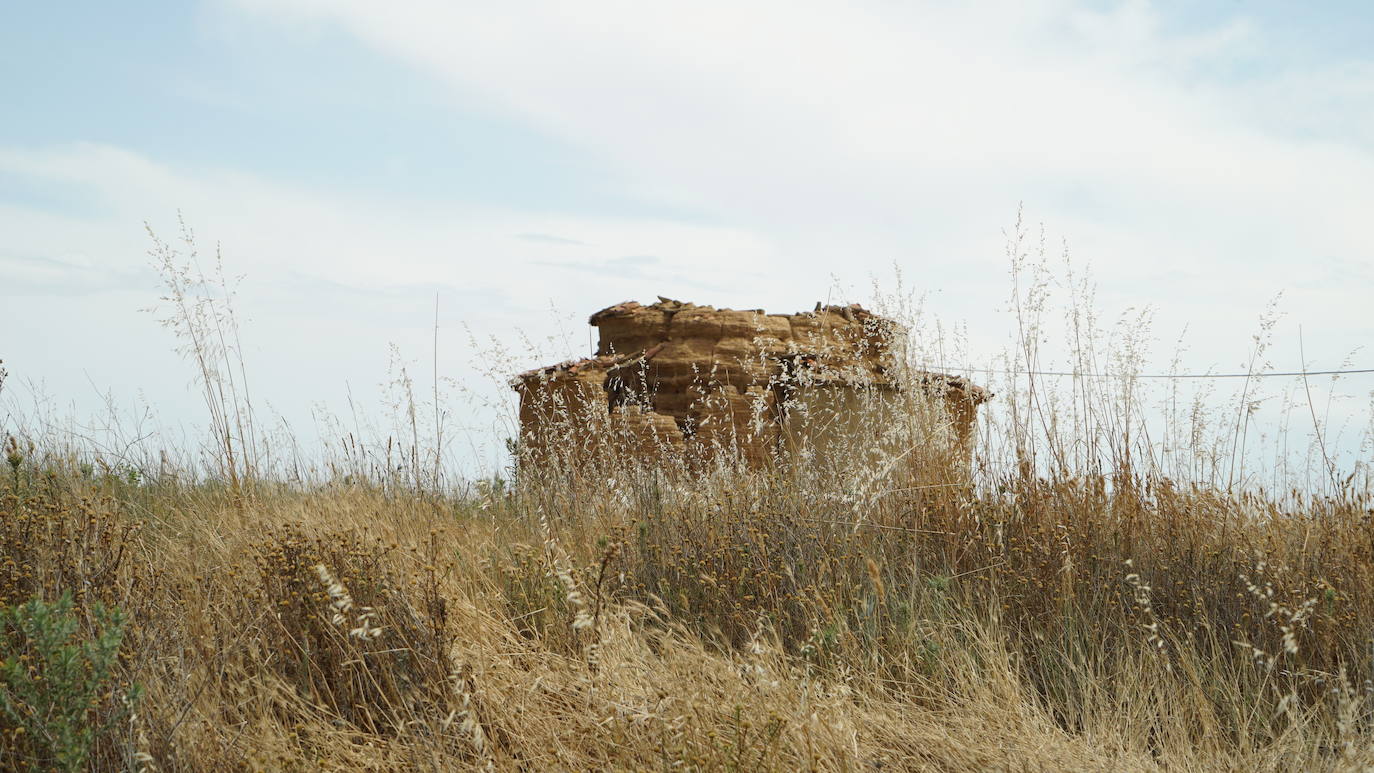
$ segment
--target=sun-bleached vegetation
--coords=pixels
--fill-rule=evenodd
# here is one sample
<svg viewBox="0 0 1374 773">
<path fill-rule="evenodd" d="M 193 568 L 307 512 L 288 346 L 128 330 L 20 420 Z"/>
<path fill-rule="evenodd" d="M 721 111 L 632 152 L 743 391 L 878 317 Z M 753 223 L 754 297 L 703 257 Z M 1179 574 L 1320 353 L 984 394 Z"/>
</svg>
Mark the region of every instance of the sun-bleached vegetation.
<svg viewBox="0 0 1374 773">
<path fill-rule="evenodd" d="M 1066 303 L 1071 370 L 1086 376 L 1050 381 L 1041 347 L 1055 310 L 1035 241 L 1017 229 L 1010 240 L 1018 342 L 1003 360 L 971 454 L 959 444 L 928 444 L 899 465 L 872 458 L 902 444 L 844 448 L 759 470 L 684 460 L 647 466 L 613 456 L 594 465 L 518 464 L 480 482 L 445 478 L 420 422 L 443 428 L 437 379 L 427 406 L 407 375 L 399 405 L 405 431 L 375 439 L 342 436 L 309 467 L 274 433 L 256 432 L 230 315 L 193 295 L 206 286 L 184 254 L 158 243 L 178 328 L 205 387 L 213 438 L 195 454 L 123 458 L 9 421 L 0 489 L 0 603 L 6 610 L 0 692 L 0 765 L 7 769 L 190 770 L 1363 770 L 1374 764 L 1374 509 L 1366 445 L 1337 460 L 1320 436 L 1303 440 L 1317 474 L 1276 475 L 1245 452 L 1251 385 L 1224 412 L 1168 383 L 1162 403 L 1151 402 L 1139 378 L 1146 354 L 1137 319 L 1100 333 L 1084 285 Z M 905 424 L 883 406 L 883 430 L 920 436 L 939 416 L 914 406 Z M 913 341 L 912 358 L 937 359 L 952 342 Z M 92 663 L 58 680 L 57 660 Z"/>
</svg>

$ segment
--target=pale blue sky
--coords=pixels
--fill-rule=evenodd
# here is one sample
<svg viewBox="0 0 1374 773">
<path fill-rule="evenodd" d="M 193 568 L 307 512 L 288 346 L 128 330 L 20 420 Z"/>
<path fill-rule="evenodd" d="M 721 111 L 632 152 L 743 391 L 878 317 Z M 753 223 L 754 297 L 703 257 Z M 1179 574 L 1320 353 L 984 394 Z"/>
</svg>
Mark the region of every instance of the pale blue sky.
<svg viewBox="0 0 1374 773">
<path fill-rule="evenodd" d="M 12 119 L 0 126 L 0 140 L 24 147 L 88 141 L 117 146 L 170 165 L 224 167 L 313 187 L 365 189 L 390 196 L 581 210 L 641 211 L 645 203 L 615 192 L 608 170 L 557 137 L 462 102 L 433 77 L 368 49 L 338 30 L 320 29 L 303 34 L 254 21 L 212 3 L 142 3 L 135 7 L 90 2 L 23 4 L 0 33 L 0 68 L 12 75 L 0 82 L 0 95 Z M 82 205 L 37 185 L 38 181 L 6 178 L 3 196 L 48 207 Z"/>
<path fill-rule="evenodd" d="M 438 293 L 448 374 L 470 373 L 461 324 L 509 346 L 513 367 L 582 351 L 586 313 L 621 300 L 664 294 L 709 303 L 792 312 L 827 296 L 865 302 L 896 265 L 942 320 L 968 326 L 968 357 L 985 360 L 1004 348 L 1008 332 L 1002 235 L 1020 204 L 1095 271 L 1108 317 L 1133 304 L 1156 306 L 1163 350 L 1189 325 L 1188 368 L 1235 367 L 1267 299 L 1285 290 L 1275 365 L 1297 365 L 1296 326 L 1303 325 L 1309 361 L 1332 366 L 1374 336 L 1367 303 L 1374 279 L 1374 13 L 1366 3 L 1210 2 L 701 2 L 484 3 L 221 0 L 205 3 L 25 3 L 10 9 L 0 32 L 0 351 L 12 373 L 76 412 L 99 410 L 95 387 L 157 404 L 170 423 L 197 419 L 167 335 L 139 310 L 157 299 L 142 221 L 170 234 L 177 208 L 243 280 L 250 360 L 275 408 L 300 423 L 316 400 L 337 405 L 346 383 L 372 385 L 383 379 L 388 342 L 422 360 Z M 1368 384 L 1350 385 L 1351 400 L 1367 402 Z M 540 350 L 526 351 L 517 324 Z"/>
</svg>

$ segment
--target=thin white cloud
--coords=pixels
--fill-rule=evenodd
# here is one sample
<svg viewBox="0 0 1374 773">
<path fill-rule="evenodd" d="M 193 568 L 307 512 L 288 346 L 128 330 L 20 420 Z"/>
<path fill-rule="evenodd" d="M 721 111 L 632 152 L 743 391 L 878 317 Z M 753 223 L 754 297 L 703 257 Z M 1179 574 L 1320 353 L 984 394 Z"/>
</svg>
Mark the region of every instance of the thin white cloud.
<svg viewBox="0 0 1374 773">
<path fill-rule="evenodd" d="M 517 234 L 515 238 L 533 242 L 577 246 L 584 246 L 584 243 L 574 239 L 570 239 L 551 234 L 537 233 L 527 233 Z"/>
<path fill-rule="evenodd" d="M 516 315 L 568 293 L 617 296 L 619 277 L 613 274 L 572 283 L 520 268 L 546 260 L 604 261 L 623 255 L 653 251 L 669 263 L 691 263 L 708 272 L 724 269 L 732 259 L 768 259 L 771 248 L 765 240 L 742 229 L 684 224 L 660 220 L 558 215 L 416 201 L 389 201 L 355 193 L 320 192 L 223 170 L 176 170 L 120 149 L 96 144 L 31 150 L 0 147 L 0 171 L 70 187 L 74 194 L 102 201 L 97 213 L 58 213 L 11 205 L 0 209 L 0 225 L 8 252 L 71 263 L 64 255 L 78 254 L 120 270 L 147 267 L 149 241 L 139 225 L 147 219 L 164 240 L 175 238 L 175 213 L 180 209 L 197 231 L 225 244 L 231 269 L 270 286 L 283 270 L 370 290 L 435 281 L 492 295 L 492 306 L 475 312 Z M 202 252 L 213 252 L 214 242 L 201 244 Z M 511 239 L 513 233 L 543 237 Z"/>
<path fill-rule="evenodd" d="M 1226 28 L 1179 41 L 1161 36 L 1147 3 L 1126 3 L 1114 14 L 1089 14 L 1059 2 L 1018 4 L 1023 10 L 1004 19 L 1013 4 L 971 5 L 966 12 L 935 4 L 705 2 L 688 9 L 665 3 L 586 3 L 559 8 L 538 3 L 375 3 L 296 0 L 260 4 L 265 14 L 312 13 L 340 23 L 376 47 L 447 77 L 467 100 L 477 96 L 640 171 L 646 185 L 662 179 L 661 193 L 690 182 L 693 204 L 714 199 L 725 210 L 765 192 L 789 208 L 804 198 L 787 190 L 797 180 L 844 184 L 823 202 L 830 205 L 860 184 L 894 192 L 924 187 L 909 171 L 978 182 L 997 171 L 1112 180 L 1123 186 L 1169 180 L 1191 170 L 1203 188 L 1250 189 L 1258 182 L 1278 187 L 1291 172 L 1271 181 L 1266 164 L 1250 164 L 1260 153 L 1309 160 L 1302 147 L 1267 144 L 1170 76 L 1218 55 L 1246 36 Z M 1207 172 L 1242 172 L 1223 180 Z"/>
<path fill-rule="evenodd" d="M 531 2 L 485 3 L 242 0 L 239 5 L 268 18 L 341 25 L 370 45 L 452 82 L 456 99 L 512 114 L 617 166 L 641 195 L 748 226 L 778 243 L 789 268 L 810 282 L 836 265 L 868 271 L 926 254 L 937 260 L 997 262 L 997 240 L 980 240 L 1022 200 L 1090 255 L 1106 280 L 1134 274 L 1140 265 L 1201 273 L 1195 295 L 1178 288 L 1193 308 L 1254 270 L 1271 289 L 1286 286 L 1285 266 L 1329 257 L 1370 258 L 1365 213 L 1374 209 L 1374 151 L 1336 133 L 1297 138 L 1250 119 L 1249 97 L 1207 74 L 1253 55 L 1264 37 L 1243 17 L 1212 28 L 1169 34 L 1151 3 L 1125 2 L 1100 10 L 1064 1 L 967 4 L 701 2 L 689 8 L 658 2 L 604 2 L 562 6 Z"/>
<path fill-rule="evenodd" d="M 81 296 L 144 288 L 155 285 L 156 279 L 150 270 L 102 265 L 82 255 L 61 258 L 8 255 L 0 248 L 0 277 L 5 278 L 0 290 L 0 297 L 38 295 Z"/>
</svg>

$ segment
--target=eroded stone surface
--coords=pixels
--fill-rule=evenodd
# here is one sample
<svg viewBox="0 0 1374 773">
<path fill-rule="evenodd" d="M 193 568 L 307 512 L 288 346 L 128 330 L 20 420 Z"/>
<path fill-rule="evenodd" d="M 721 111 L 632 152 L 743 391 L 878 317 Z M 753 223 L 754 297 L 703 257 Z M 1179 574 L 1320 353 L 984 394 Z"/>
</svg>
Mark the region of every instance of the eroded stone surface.
<svg viewBox="0 0 1374 773">
<path fill-rule="evenodd" d="M 554 451 L 606 452 L 648 459 L 687 452 L 690 458 L 712 458 L 723 453 L 760 466 L 823 435 L 832 435 L 875 394 L 913 388 L 944 401 L 956 435 L 966 443 L 979 405 L 991 395 L 961 377 L 927 372 L 903 373 L 904 327 L 857 306 L 818 306 L 812 311 L 787 315 L 716 308 L 662 298 L 650 306 L 630 301 L 601 310 L 589 318 L 600 334 L 596 356 L 520 373 L 513 385 L 520 392 L 521 445 L 534 459 Z M 811 426 L 823 415 L 825 427 Z"/>
</svg>

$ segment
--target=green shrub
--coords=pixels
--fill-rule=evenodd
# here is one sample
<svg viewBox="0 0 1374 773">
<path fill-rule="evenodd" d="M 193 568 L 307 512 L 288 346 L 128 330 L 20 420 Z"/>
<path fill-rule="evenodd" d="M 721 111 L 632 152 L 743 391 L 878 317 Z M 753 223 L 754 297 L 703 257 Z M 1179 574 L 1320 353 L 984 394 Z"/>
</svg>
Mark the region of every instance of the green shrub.
<svg viewBox="0 0 1374 773">
<path fill-rule="evenodd" d="M 93 630 L 88 638 L 80 636 L 80 623 L 69 594 L 51 604 L 37 598 L 0 612 L 0 700 L 5 736 L 1 753 L 9 765 L 34 769 L 83 770 L 98 739 L 113 730 L 137 701 L 140 691 L 136 685 L 121 691 L 113 676 L 127 621 L 121 610 L 96 603 L 91 606 Z"/>
</svg>

